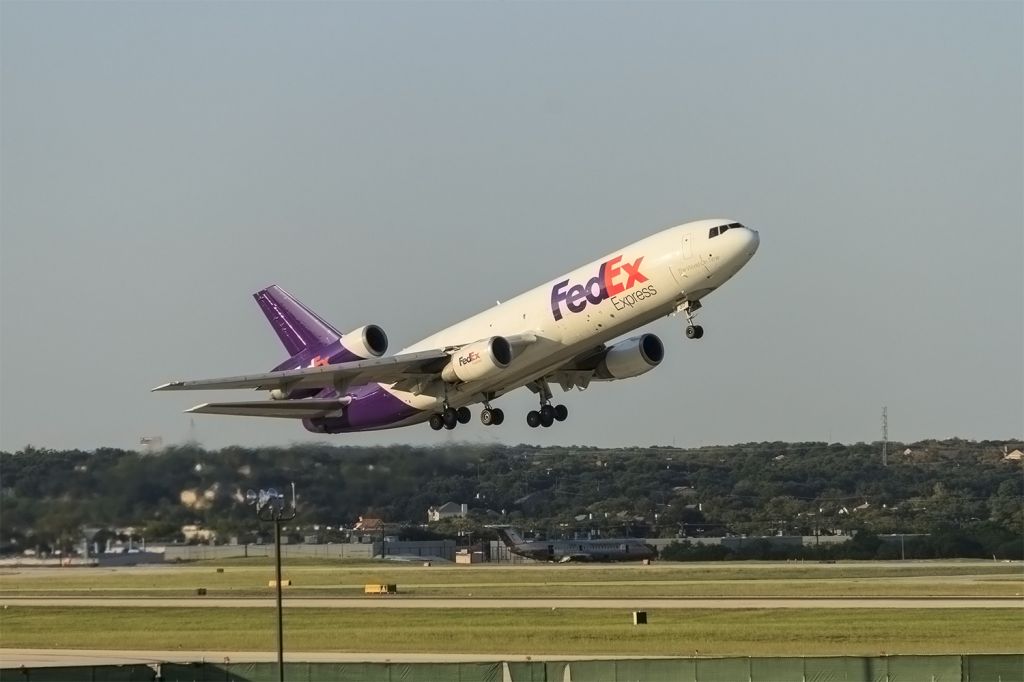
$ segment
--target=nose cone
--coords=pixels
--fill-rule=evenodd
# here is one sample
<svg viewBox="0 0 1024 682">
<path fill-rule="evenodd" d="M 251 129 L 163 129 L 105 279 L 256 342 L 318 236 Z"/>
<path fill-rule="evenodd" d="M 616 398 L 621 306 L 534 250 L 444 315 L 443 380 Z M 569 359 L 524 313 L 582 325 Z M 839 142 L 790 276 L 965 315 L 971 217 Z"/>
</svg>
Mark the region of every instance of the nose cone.
<svg viewBox="0 0 1024 682">
<path fill-rule="evenodd" d="M 759 248 L 760 240 L 758 232 L 749 228 L 731 229 L 721 237 L 723 249 L 724 264 L 730 275 L 734 274 L 750 260 Z"/>
<path fill-rule="evenodd" d="M 760 241 L 759 233 L 757 231 L 747 228 L 745 251 L 749 257 L 752 257 L 759 247 Z"/>
</svg>

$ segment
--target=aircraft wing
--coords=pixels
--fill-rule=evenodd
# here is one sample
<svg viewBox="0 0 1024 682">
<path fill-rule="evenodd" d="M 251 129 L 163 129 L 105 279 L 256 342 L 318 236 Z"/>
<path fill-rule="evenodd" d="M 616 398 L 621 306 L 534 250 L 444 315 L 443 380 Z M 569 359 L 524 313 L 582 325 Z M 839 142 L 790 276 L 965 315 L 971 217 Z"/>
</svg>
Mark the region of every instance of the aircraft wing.
<svg viewBox="0 0 1024 682">
<path fill-rule="evenodd" d="M 351 399 L 347 398 L 286 400 L 268 400 L 214 403 L 204 403 L 191 408 L 185 412 L 193 413 L 302 419 L 340 416 Z"/>
<path fill-rule="evenodd" d="M 459 345 L 444 348 L 307 368 L 209 379 L 170 382 L 154 387 L 154 391 L 246 389 L 270 390 L 279 389 L 286 391 L 331 387 L 341 391 L 352 385 L 378 382 L 389 384 L 403 382 L 411 390 L 421 384 L 437 378 L 450 360 L 452 352 L 463 346 Z M 505 337 L 514 349 L 536 342 L 537 337 L 532 331 Z"/>
<path fill-rule="evenodd" d="M 607 350 L 607 345 L 602 344 L 581 353 L 544 377 L 549 381 L 560 385 L 564 391 L 568 391 L 575 387 L 582 389 L 586 389 L 594 378 L 596 370 Z M 532 383 L 527 385 L 534 393 L 540 392 L 540 387 Z"/>
<path fill-rule="evenodd" d="M 437 376 L 451 358 L 446 348 L 316 367 L 219 378 L 184 381 L 172 381 L 156 387 L 152 391 L 240 389 L 249 388 L 264 390 L 282 389 L 288 391 L 299 389 L 332 387 L 343 388 L 353 384 L 378 382 L 392 383 L 405 379 L 431 379 Z"/>
<path fill-rule="evenodd" d="M 588 553 L 583 553 L 578 552 L 570 554 L 566 554 L 559 559 L 559 563 L 580 562 L 589 562 L 593 560 L 593 556 Z"/>
</svg>

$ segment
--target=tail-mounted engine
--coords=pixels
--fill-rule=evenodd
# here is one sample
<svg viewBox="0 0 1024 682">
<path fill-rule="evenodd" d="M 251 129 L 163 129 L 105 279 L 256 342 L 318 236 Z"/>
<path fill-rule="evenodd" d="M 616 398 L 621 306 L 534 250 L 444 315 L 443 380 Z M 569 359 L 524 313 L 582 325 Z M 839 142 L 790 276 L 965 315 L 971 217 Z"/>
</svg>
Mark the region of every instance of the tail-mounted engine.
<svg viewBox="0 0 1024 682">
<path fill-rule="evenodd" d="M 595 370 L 595 378 L 602 380 L 613 380 L 624 379 L 638 376 L 651 370 L 661 362 L 664 356 L 664 345 L 656 335 L 648 333 L 619 342 L 608 348 L 603 359 Z"/>
<path fill-rule="evenodd" d="M 496 336 L 463 346 L 453 353 L 449 362 L 442 371 L 441 376 L 445 382 L 450 383 L 468 382 L 483 379 L 498 373 L 509 365 L 513 356 L 511 345 L 508 340 L 500 336 Z"/>
<path fill-rule="evenodd" d="M 369 324 L 356 329 L 342 336 L 341 345 L 352 354 L 363 359 L 382 356 L 388 348 L 388 337 L 382 328 L 373 324 Z"/>
</svg>

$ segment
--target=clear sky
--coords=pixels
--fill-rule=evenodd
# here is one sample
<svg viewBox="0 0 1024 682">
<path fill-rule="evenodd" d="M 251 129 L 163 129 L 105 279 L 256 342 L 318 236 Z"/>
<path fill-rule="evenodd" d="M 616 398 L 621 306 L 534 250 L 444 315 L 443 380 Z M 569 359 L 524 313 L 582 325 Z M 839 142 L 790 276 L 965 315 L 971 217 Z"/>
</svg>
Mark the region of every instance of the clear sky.
<svg viewBox="0 0 1024 682">
<path fill-rule="evenodd" d="M 260 397 L 249 393 L 149 394 L 160 382 L 267 370 L 283 359 L 283 350 L 249 295 L 277 282 L 345 331 L 371 321 L 385 327 L 396 350 L 449 324 L 662 228 L 703 217 L 733 217 L 761 231 L 761 249 L 744 271 L 705 301 L 703 341 L 685 341 L 681 318 L 651 325 L 666 342 L 668 357 L 644 377 L 557 397 L 571 409 L 568 423 L 531 431 L 522 417 L 536 402 L 526 389 L 501 399 L 506 424 L 437 434 L 426 427 L 324 439 L 339 444 L 470 442 L 693 445 L 768 440 L 878 440 L 882 405 L 888 405 L 891 438 L 1019 438 L 1024 430 L 1024 149 L 1022 108 L 1024 7 L 1021 3 L 247 3 L 7 2 L 0 4 L 2 162 L 0 256 L 0 448 L 134 446 L 142 435 L 161 435 L 168 444 L 190 437 L 189 405 L 207 400 Z M 292 421 L 195 416 L 194 433 L 205 446 L 282 444 L 315 439 Z"/>
</svg>

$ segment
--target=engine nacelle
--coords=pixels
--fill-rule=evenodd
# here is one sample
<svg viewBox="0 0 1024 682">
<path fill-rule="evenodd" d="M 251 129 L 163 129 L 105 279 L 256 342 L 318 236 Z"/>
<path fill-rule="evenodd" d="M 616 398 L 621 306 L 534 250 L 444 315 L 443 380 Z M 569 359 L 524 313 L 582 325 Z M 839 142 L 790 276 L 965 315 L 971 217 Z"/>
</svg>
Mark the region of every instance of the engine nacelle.
<svg viewBox="0 0 1024 682">
<path fill-rule="evenodd" d="M 363 359 L 382 356 L 388 348 L 388 337 L 382 328 L 373 324 L 363 326 L 343 335 L 341 345 L 354 356 Z"/>
<path fill-rule="evenodd" d="M 496 336 L 463 346 L 453 354 L 450 361 L 442 371 L 441 376 L 444 381 L 450 383 L 468 382 L 483 379 L 495 374 L 506 368 L 511 362 L 513 355 L 511 344 L 504 337 Z"/>
<path fill-rule="evenodd" d="M 603 359 L 596 369 L 596 378 L 603 380 L 613 380 L 624 379 L 638 376 L 656 367 L 662 360 L 664 356 L 664 345 L 656 335 L 648 333 L 619 342 L 608 348 Z"/>
</svg>

